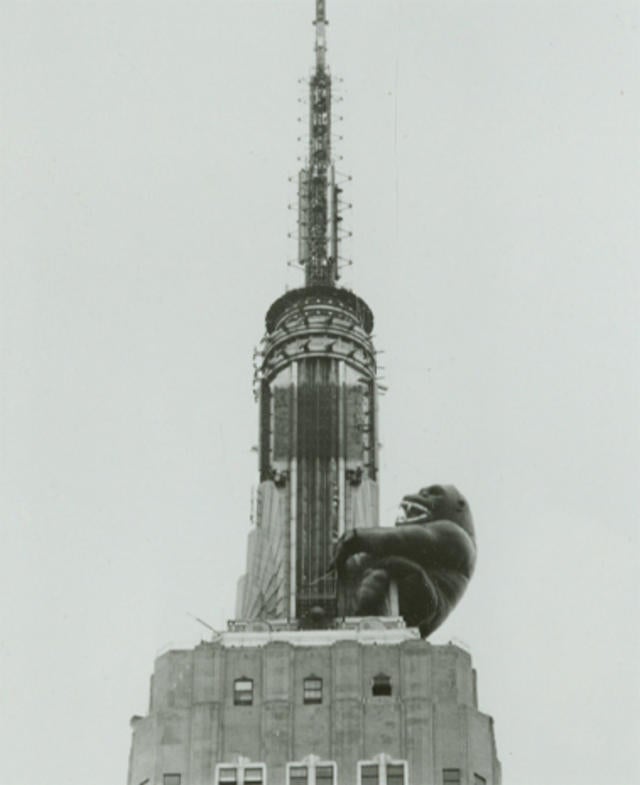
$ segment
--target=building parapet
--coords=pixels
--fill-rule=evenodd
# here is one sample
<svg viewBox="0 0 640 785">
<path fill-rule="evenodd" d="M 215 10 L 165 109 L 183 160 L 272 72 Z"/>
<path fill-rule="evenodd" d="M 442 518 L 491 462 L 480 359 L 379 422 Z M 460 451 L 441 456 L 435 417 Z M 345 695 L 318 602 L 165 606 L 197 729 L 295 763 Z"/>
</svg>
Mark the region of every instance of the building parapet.
<svg viewBox="0 0 640 785">
<path fill-rule="evenodd" d="M 356 632 L 358 641 L 365 644 L 388 643 L 398 643 L 409 640 L 420 640 L 418 629 L 407 628 L 402 617 L 347 617 L 335 621 L 335 625 L 329 629 L 309 629 L 301 630 L 297 622 L 288 620 L 250 621 L 234 620 L 228 622 L 228 631 L 222 633 L 213 640 L 229 647 L 260 646 L 273 642 L 286 642 L 296 646 L 306 646 L 329 645 L 342 640 L 352 640 Z"/>
</svg>

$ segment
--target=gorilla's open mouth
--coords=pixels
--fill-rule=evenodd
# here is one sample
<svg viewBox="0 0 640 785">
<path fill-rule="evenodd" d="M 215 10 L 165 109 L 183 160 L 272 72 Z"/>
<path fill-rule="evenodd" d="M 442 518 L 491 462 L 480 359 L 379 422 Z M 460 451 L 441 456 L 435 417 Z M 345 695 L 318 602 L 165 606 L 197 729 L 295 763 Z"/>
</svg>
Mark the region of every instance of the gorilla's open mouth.
<svg viewBox="0 0 640 785">
<path fill-rule="evenodd" d="M 403 499 L 400 505 L 399 513 L 396 519 L 396 524 L 411 523 L 418 523 L 427 522 L 431 516 L 431 511 L 424 498 L 418 495 L 406 495 Z"/>
</svg>

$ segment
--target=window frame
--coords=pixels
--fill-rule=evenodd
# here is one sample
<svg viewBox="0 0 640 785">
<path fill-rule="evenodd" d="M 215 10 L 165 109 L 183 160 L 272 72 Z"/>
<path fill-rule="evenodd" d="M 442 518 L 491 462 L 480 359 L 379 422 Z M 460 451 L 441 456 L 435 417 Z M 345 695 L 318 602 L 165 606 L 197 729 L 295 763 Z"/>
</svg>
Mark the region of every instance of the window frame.
<svg viewBox="0 0 640 785">
<path fill-rule="evenodd" d="M 442 781 L 443 785 L 462 785 L 462 769 L 458 767 L 459 768 L 442 768 Z M 458 780 L 451 780 L 445 778 L 447 772 L 456 772 L 458 776 Z"/>
<path fill-rule="evenodd" d="M 332 773 L 330 785 L 337 785 L 337 762 L 317 762 L 314 768 L 314 778 L 317 785 L 320 781 L 318 778 L 318 769 L 323 768 L 327 768 L 331 769 Z M 322 782 L 327 782 L 323 778 Z"/>
<path fill-rule="evenodd" d="M 256 783 L 259 785 L 265 785 L 266 779 L 266 764 L 250 763 L 245 764 L 242 771 L 242 781 L 243 785 L 247 784 Z M 261 774 L 261 778 L 259 781 L 254 779 L 247 779 L 247 772 L 250 770 L 260 770 Z"/>
<path fill-rule="evenodd" d="M 395 761 L 387 760 L 384 765 L 384 769 L 386 785 L 389 785 L 390 775 L 389 770 L 392 766 L 402 769 L 402 785 L 407 785 L 408 775 L 408 761 Z"/>
<path fill-rule="evenodd" d="M 373 676 L 371 683 L 371 697 L 393 697 L 393 685 L 391 677 L 384 673 L 381 672 Z M 379 689 L 385 690 L 380 693 Z"/>
<path fill-rule="evenodd" d="M 181 773 L 170 772 L 166 773 L 163 773 L 163 785 L 181 785 L 182 779 Z M 167 778 L 178 778 L 171 783 Z"/>
<path fill-rule="evenodd" d="M 402 766 L 403 772 L 404 785 L 409 785 L 409 774 L 408 761 L 405 759 L 396 759 L 384 753 L 382 753 L 368 760 L 359 760 L 357 763 L 357 785 L 363 785 L 362 776 L 362 769 L 366 766 L 377 766 L 378 772 L 378 778 L 377 785 L 387 785 L 388 766 Z"/>
<path fill-rule="evenodd" d="M 267 785 L 267 768 L 266 763 L 252 761 L 245 758 L 242 758 L 236 761 L 217 763 L 214 770 L 214 781 L 215 785 L 225 785 L 225 781 L 220 779 L 220 775 L 222 770 L 234 769 L 236 774 L 235 785 L 245 785 L 245 780 L 246 770 L 251 769 L 260 769 L 262 773 L 262 778 L 261 782 L 254 780 L 249 780 L 247 785 L 251 785 L 252 782 L 256 785 Z"/>
<path fill-rule="evenodd" d="M 292 768 L 307 768 L 307 774 L 306 785 L 316 785 L 316 767 L 331 767 L 333 776 L 331 785 L 338 785 L 337 772 L 338 770 L 336 761 L 323 760 L 316 756 L 310 755 L 302 760 L 289 762 L 286 765 L 286 785 L 291 785 L 291 778 L 290 773 Z"/>
<path fill-rule="evenodd" d="M 215 781 L 221 785 L 225 785 L 225 783 L 231 783 L 231 785 L 236 785 L 240 782 L 239 773 L 239 769 L 237 765 L 226 764 L 222 764 L 219 771 L 216 772 L 216 777 Z M 221 779 L 221 775 L 223 770 L 226 772 L 231 769 L 234 773 L 234 780 L 226 779 Z"/>
<path fill-rule="evenodd" d="M 310 779 L 310 771 L 308 765 L 294 763 L 291 765 L 287 764 L 286 777 L 287 785 L 292 785 L 292 778 L 291 771 L 294 769 L 304 769 L 306 773 L 304 780 L 304 785 L 309 785 Z M 296 782 L 299 782 L 302 778 L 296 776 Z"/>
<path fill-rule="evenodd" d="M 380 785 L 381 781 L 381 775 L 379 762 L 373 761 L 359 761 L 357 773 L 358 780 L 358 785 L 368 785 L 369 781 L 368 779 L 366 784 L 363 779 L 363 768 L 370 768 L 375 769 L 375 783 L 372 785 Z"/>
<path fill-rule="evenodd" d="M 233 680 L 233 706 L 252 706 L 254 703 L 254 697 L 255 689 L 254 680 L 245 676 L 241 676 Z M 241 683 L 251 685 L 247 688 L 240 688 Z M 248 695 L 248 700 L 243 698 Z"/>
<path fill-rule="evenodd" d="M 303 705 L 318 705 L 323 703 L 324 684 L 323 679 L 312 674 L 310 676 L 303 678 Z M 310 682 L 315 682 L 318 686 L 314 687 L 308 686 Z"/>
</svg>

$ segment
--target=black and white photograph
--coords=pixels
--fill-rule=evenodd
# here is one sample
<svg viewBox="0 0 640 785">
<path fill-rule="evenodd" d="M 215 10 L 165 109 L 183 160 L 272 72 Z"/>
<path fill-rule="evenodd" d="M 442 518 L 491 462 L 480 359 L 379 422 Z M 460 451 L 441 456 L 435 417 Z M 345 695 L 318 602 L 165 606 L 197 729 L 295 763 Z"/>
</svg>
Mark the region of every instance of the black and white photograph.
<svg viewBox="0 0 640 785">
<path fill-rule="evenodd" d="M 636 497 L 640 474 L 640 3 L 629 0 L 0 0 L 0 578 L 0 689 L 1 785 L 634 785 L 640 780 L 640 534 Z"/>
</svg>

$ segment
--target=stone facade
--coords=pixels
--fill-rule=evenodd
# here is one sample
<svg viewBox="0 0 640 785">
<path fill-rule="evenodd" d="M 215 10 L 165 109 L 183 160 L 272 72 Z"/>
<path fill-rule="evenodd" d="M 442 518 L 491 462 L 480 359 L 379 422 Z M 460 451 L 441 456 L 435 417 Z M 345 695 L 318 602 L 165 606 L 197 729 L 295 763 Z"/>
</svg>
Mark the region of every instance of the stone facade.
<svg viewBox="0 0 640 785">
<path fill-rule="evenodd" d="M 491 718 L 477 710 L 475 675 L 468 652 L 453 645 L 435 646 L 419 638 L 415 630 L 395 629 L 328 630 L 268 632 L 229 632 L 189 650 L 171 650 L 157 659 L 152 680 L 149 714 L 132 720 L 133 736 L 128 785 L 216 785 L 224 780 L 224 773 L 244 764 L 249 781 L 283 785 L 294 782 L 295 762 L 325 761 L 324 779 L 311 777 L 306 781 L 351 785 L 363 782 L 362 763 L 387 760 L 404 765 L 404 774 L 387 780 L 408 785 L 440 785 L 457 782 L 461 785 L 500 785 L 500 776 Z"/>
</svg>

